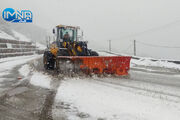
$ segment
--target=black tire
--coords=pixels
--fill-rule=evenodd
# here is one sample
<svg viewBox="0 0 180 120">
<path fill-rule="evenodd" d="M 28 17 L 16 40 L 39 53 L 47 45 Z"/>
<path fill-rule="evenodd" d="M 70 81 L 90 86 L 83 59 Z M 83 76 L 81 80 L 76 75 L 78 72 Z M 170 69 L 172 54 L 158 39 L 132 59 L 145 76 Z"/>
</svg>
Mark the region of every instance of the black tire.
<svg viewBox="0 0 180 120">
<path fill-rule="evenodd" d="M 57 55 L 60 56 L 70 56 L 67 50 L 59 50 Z"/>
<path fill-rule="evenodd" d="M 100 55 L 96 52 L 94 51 L 91 51 L 91 56 L 98 56 Z"/>
<path fill-rule="evenodd" d="M 55 66 L 55 62 L 54 55 L 49 51 L 45 51 L 44 53 L 43 60 L 44 68 L 47 70 L 53 70 Z"/>
<path fill-rule="evenodd" d="M 47 51 L 45 51 L 43 57 L 43 64 L 46 71 L 48 68 L 47 61 L 48 63 L 47 58 Z"/>
</svg>

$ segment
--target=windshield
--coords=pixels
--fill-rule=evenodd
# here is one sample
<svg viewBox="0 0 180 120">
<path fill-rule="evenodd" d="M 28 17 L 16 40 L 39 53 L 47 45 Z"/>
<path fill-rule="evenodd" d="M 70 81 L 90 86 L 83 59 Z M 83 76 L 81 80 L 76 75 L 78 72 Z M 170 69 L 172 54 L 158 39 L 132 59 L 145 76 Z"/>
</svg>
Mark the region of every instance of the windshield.
<svg viewBox="0 0 180 120">
<path fill-rule="evenodd" d="M 71 29 L 62 29 L 62 34 L 63 38 L 67 33 L 72 41 L 73 35 L 73 30 Z"/>
<path fill-rule="evenodd" d="M 74 33 L 75 35 L 75 30 L 70 28 L 63 28 L 59 31 L 60 33 L 61 39 L 63 39 L 63 41 L 75 41 L 75 37 Z"/>
<path fill-rule="evenodd" d="M 61 42 L 65 41 L 68 42 L 72 41 L 70 42 L 76 41 L 77 37 L 77 33 L 76 29 L 68 28 L 58 28 L 57 31 L 58 31 L 57 40 L 60 40 Z"/>
</svg>

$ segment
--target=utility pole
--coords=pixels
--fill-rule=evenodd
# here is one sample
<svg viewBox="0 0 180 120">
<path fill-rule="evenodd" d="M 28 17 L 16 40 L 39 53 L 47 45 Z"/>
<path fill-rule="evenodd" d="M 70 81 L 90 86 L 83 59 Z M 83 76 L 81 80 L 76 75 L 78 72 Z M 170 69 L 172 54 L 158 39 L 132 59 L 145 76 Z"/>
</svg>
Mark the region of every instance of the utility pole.
<svg viewBox="0 0 180 120">
<path fill-rule="evenodd" d="M 46 38 L 46 44 L 47 48 L 49 48 L 48 43 L 48 39 L 46 35 L 45 40 Z"/>
<path fill-rule="evenodd" d="M 37 52 L 37 42 L 35 38 L 35 55 Z"/>
<path fill-rule="evenodd" d="M 134 40 L 134 56 L 136 56 L 136 40 Z"/>
<path fill-rule="evenodd" d="M 109 52 L 111 52 L 111 40 L 109 40 Z"/>
<path fill-rule="evenodd" d="M 49 41 L 49 45 L 50 45 L 51 39 L 50 35 L 48 38 L 49 38 L 48 41 Z"/>
</svg>

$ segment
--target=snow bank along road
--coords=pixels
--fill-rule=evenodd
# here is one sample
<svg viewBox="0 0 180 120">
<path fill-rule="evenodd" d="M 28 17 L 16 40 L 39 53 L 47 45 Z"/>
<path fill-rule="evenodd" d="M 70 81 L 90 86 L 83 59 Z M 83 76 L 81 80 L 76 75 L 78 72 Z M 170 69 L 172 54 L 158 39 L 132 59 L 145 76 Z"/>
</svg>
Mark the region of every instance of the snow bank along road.
<svg viewBox="0 0 180 120">
<path fill-rule="evenodd" d="M 129 77 L 111 77 L 113 76 L 101 77 L 94 76 L 92 77 L 84 76 L 68 77 L 61 75 L 57 76 L 52 72 L 44 72 L 41 62 L 40 56 L 28 56 L 24 57 L 21 57 L 5 59 L 0 61 L 0 112 L 0 120 L 51 120 L 62 120 L 66 119 L 71 120 L 122 120 L 178 120 L 180 119 L 180 73 L 162 70 L 162 72 L 152 67 L 147 70 L 145 66 L 143 69 L 135 66 L 131 69 Z M 18 79 L 20 76 L 22 79 Z"/>
</svg>

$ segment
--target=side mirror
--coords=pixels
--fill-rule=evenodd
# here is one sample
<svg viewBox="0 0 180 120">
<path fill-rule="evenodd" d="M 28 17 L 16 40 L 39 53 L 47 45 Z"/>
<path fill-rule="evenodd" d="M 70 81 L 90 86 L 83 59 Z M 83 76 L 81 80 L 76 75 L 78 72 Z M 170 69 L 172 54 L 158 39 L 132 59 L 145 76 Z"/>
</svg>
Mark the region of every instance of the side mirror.
<svg viewBox="0 0 180 120">
<path fill-rule="evenodd" d="M 55 34 L 55 29 L 53 29 L 53 34 Z"/>
</svg>

